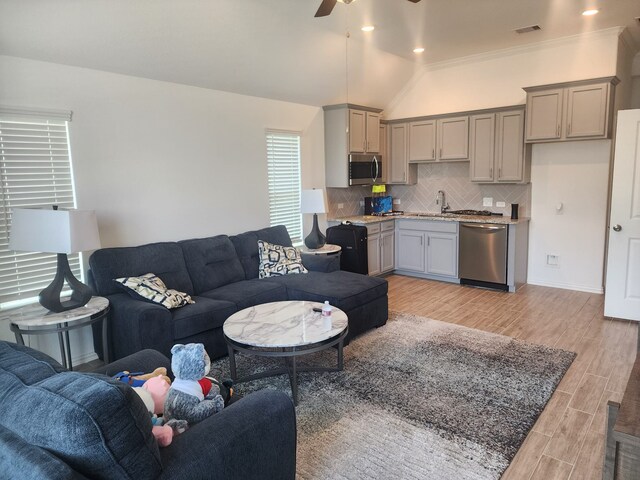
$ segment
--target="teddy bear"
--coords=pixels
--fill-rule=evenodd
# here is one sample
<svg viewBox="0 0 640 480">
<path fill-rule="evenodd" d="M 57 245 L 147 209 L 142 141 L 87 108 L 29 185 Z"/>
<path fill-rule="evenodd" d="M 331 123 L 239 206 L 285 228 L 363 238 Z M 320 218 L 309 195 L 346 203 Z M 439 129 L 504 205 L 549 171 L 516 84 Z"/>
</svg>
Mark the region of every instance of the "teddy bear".
<svg viewBox="0 0 640 480">
<path fill-rule="evenodd" d="M 174 420 L 163 425 L 162 418 L 155 415 L 156 411 L 154 395 L 144 387 L 133 387 L 133 389 L 142 400 L 145 406 L 151 415 L 152 425 L 152 433 L 157 442 L 160 447 L 165 447 L 171 444 L 174 436 L 187 430 L 187 425 L 185 421 Z M 163 382 L 165 381 L 159 375 L 158 379 Z"/>
<path fill-rule="evenodd" d="M 166 398 L 164 406 L 164 416 L 166 423 L 175 420 L 185 420 L 191 426 L 222 410 L 225 404 L 218 385 L 205 378 L 210 370 L 210 359 L 202 343 L 198 343 L 186 344 L 175 344 L 171 350 L 172 357 L 171 366 L 175 379 L 172 383 Z"/>
</svg>

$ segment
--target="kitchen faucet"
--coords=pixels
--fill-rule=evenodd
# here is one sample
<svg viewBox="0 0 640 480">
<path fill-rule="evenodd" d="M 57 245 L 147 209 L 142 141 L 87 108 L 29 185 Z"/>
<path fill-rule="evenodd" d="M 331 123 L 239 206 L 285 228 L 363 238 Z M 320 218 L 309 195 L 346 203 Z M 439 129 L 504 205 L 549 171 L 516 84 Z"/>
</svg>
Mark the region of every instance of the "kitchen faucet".
<svg viewBox="0 0 640 480">
<path fill-rule="evenodd" d="M 440 189 L 437 193 L 436 204 L 441 206 L 441 213 L 446 213 L 446 211 L 450 209 L 450 206 L 446 203 L 445 196 L 445 192 L 441 190 Z"/>
</svg>

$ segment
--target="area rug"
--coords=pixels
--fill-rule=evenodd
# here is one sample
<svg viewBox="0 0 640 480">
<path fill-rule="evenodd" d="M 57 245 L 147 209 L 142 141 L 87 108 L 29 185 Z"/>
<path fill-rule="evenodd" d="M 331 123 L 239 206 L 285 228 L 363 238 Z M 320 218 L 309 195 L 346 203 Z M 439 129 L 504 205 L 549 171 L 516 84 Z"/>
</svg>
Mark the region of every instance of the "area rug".
<svg viewBox="0 0 640 480">
<path fill-rule="evenodd" d="M 576 355 L 571 352 L 527 343 L 507 337 L 407 314 L 392 313 L 387 325 L 358 337 L 345 350 L 344 371 L 337 373 L 304 373 L 299 375 L 297 478 L 302 479 L 498 479 L 508 466 Z M 290 393 L 288 378 L 280 376 L 238 385 L 236 390 L 242 395 L 263 388 L 277 389 Z M 273 367 L 269 359 L 238 355 L 238 374 L 243 375 Z M 308 363 L 335 364 L 336 352 L 332 349 L 307 357 Z M 228 372 L 228 359 L 214 362 L 213 372 Z"/>
</svg>

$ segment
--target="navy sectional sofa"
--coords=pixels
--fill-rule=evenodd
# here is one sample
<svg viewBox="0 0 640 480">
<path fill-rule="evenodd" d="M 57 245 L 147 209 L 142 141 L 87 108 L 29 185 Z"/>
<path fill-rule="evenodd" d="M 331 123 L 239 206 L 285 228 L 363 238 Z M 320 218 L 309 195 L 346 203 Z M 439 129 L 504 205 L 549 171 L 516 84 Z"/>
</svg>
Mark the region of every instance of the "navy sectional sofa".
<svg viewBox="0 0 640 480">
<path fill-rule="evenodd" d="M 150 417 L 140 397 L 125 383 L 111 380 L 109 376 L 123 370 L 147 372 L 164 365 L 170 373 L 170 361 L 158 352 L 145 350 L 103 367 L 96 373 L 69 372 L 49 356 L 26 347 L 0 340 L 0 478 L 29 480 L 108 479 L 227 479 L 258 480 L 266 478 L 294 480 L 296 460 L 296 421 L 293 403 L 285 393 L 268 390 L 256 392 L 234 402 L 222 411 L 193 426 L 173 439 L 171 445 L 160 449 L 153 436 Z"/>
<path fill-rule="evenodd" d="M 96 294 L 110 299 L 111 312 L 108 326 L 112 359 L 117 359 L 144 349 L 154 349 L 168 356 L 174 343 L 200 342 L 204 344 L 212 359 L 228 354 L 222 331 L 223 322 L 236 311 L 255 305 L 275 301 L 294 300 L 327 301 L 346 312 L 349 319 L 349 334 L 346 341 L 369 329 L 384 325 L 388 317 L 388 285 L 386 280 L 339 270 L 339 259 L 335 256 L 304 256 L 303 261 L 310 273 L 258 279 L 258 239 L 279 245 L 292 246 L 291 240 L 284 225 L 230 236 L 222 235 L 206 238 L 157 243 L 134 247 L 106 248 L 94 252 L 90 258 L 89 282 Z M 173 310 L 133 298 L 112 280 L 121 277 L 141 275 L 152 272 L 159 276 L 168 287 L 190 294 L 196 303 Z M 93 331 L 96 351 L 102 359 L 101 329 L 96 327 Z"/>
</svg>

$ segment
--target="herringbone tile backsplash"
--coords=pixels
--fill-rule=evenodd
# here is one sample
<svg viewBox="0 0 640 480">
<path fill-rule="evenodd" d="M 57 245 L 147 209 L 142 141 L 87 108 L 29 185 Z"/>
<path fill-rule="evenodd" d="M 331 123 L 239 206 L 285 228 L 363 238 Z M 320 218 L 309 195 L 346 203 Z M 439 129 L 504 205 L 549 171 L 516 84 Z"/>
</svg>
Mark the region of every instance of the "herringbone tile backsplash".
<svg viewBox="0 0 640 480">
<path fill-rule="evenodd" d="M 400 204 L 394 204 L 394 209 L 403 210 L 407 212 L 438 212 L 440 207 L 436 205 L 437 190 L 443 190 L 446 195 L 446 201 L 453 210 L 465 209 L 488 210 L 511 215 L 511 203 L 520 203 L 520 216 L 530 216 L 531 185 L 507 184 L 476 184 L 469 181 L 469 163 L 418 164 L 418 183 L 412 186 L 392 185 L 387 187 L 387 193 L 400 200 Z M 352 187 L 348 188 L 327 188 L 329 208 L 328 218 L 332 218 L 363 214 L 364 208 L 359 204 L 364 197 L 371 195 L 371 187 Z M 483 207 L 482 202 L 483 197 L 493 197 L 494 207 Z M 499 208 L 494 205 L 498 200 L 506 203 L 505 208 Z M 343 208 L 338 209 L 338 204 L 343 204 Z"/>
</svg>

